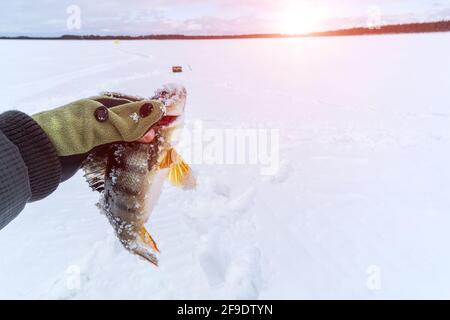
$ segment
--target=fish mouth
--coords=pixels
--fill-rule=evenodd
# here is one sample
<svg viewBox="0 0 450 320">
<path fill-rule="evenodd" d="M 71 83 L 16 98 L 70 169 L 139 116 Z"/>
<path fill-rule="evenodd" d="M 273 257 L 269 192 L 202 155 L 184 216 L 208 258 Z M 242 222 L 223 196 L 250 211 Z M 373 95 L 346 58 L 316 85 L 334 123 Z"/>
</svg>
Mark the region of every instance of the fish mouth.
<svg viewBox="0 0 450 320">
<path fill-rule="evenodd" d="M 186 89 L 182 86 L 174 84 L 166 84 L 162 89 L 158 89 L 152 99 L 160 101 L 164 106 L 164 114 L 160 120 L 154 126 L 161 127 L 165 127 L 174 126 L 177 124 L 177 120 L 183 116 L 184 112 L 185 105 L 186 99 Z"/>
<path fill-rule="evenodd" d="M 172 124 L 177 120 L 179 116 L 165 115 L 167 116 L 163 116 L 156 124 L 156 126 L 165 127 L 166 127 Z"/>
</svg>

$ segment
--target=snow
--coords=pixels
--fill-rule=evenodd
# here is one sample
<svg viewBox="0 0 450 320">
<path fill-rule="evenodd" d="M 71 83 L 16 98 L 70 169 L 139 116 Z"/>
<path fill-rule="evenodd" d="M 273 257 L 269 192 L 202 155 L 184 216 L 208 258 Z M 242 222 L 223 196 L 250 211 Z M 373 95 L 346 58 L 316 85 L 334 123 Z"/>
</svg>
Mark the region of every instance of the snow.
<svg viewBox="0 0 450 320">
<path fill-rule="evenodd" d="M 140 116 L 135 112 L 131 114 L 130 117 L 135 123 L 139 122 Z"/>
<path fill-rule="evenodd" d="M 450 86 L 450 33 L 437 34 L 291 39 L 200 41 L 0 41 L 2 111 L 15 108 L 31 114 L 105 91 L 117 91 L 148 97 L 164 83 L 179 82 L 186 86 L 188 94 L 186 112 L 188 128 L 197 120 L 207 129 L 265 128 L 279 130 L 279 167 L 275 174 L 263 175 L 258 164 L 193 164 L 198 176 L 197 191 L 185 191 L 166 185 L 147 226 L 161 249 L 159 269 L 123 249 L 105 218 L 94 205 L 99 198 L 83 180 L 81 173 L 61 185 L 54 194 L 40 202 L 30 203 L 17 219 L 0 232 L 0 298 L 49 298 L 53 299 L 116 298 L 174 299 L 185 298 L 276 298 L 450 298 L 450 168 L 450 142 L 448 94 Z M 186 65 L 183 73 L 171 74 L 171 65 Z"/>
</svg>

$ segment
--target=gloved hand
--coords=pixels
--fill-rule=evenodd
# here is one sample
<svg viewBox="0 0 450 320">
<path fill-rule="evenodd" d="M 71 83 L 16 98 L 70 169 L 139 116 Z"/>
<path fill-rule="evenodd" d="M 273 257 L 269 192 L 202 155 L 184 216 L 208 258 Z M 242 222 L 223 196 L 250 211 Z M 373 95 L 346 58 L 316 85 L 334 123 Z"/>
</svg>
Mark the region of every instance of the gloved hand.
<svg viewBox="0 0 450 320">
<path fill-rule="evenodd" d="M 140 140 L 147 142 L 142 137 L 149 131 L 151 127 L 159 121 L 164 114 L 165 110 L 163 103 L 157 100 L 146 100 L 116 93 L 107 93 L 101 95 L 76 101 L 55 109 L 35 114 L 32 117 L 46 133 L 55 148 L 60 159 L 63 169 L 62 181 L 66 180 L 76 172 L 84 159 L 93 148 L 115 142 L 124 141 L 128 142 Z"/>
<path fill-rule="evenodd" d="M 139 139 L 162 117 L 165 109 L 162 103 L 156 100 L 141 100 L 128 96 L 111 93 L 76 101 L 55 109 L 38 113 L 32 117 L 46 133 L 53 144 L 59 156 L 67 156 L 86 153 L 97 146 L 120 141 L 132 142 Z"/>
</svg>

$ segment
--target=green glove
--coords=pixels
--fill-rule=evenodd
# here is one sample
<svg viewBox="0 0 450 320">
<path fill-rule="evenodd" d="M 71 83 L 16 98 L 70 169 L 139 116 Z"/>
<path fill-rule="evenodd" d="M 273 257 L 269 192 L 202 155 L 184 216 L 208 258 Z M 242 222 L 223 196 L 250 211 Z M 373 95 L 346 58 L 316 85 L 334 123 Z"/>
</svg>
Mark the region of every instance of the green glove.
<svg viewBox="0 0 450 320">
<path fill-rule="evenodd" d="M 155 100 L 140 100 L 136 98 L 119 94 L 110 93 L 73 102 L 56 109 L 39 113 L 32 116 L 46 133 L 53 144 L 59 156 L 68 156 L 87 153 L 95 147 L 119 141 L 131 142 L 141 138 L 153 125 L 159 121 L 164 114 L 165 108 L 162 102 Z"/>
</svg>

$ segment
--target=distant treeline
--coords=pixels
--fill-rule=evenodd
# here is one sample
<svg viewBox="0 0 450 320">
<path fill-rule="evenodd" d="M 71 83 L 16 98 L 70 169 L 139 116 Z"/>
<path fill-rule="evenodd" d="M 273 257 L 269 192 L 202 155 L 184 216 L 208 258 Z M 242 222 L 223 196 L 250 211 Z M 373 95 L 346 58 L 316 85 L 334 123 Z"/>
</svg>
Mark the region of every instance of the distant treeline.
<svg viewBox="0 0 450 320">
<path fill-rule="evenodd" d="M 307 36 L 340 36 L 363 35 L 392 34 L 407 33 L 417 33 L 440 32 L 446 32 L 450 31 L 450 21 L 441 21 L 437 22 L 417 23 L 390 25 L 381 26 L 378 28 L 354 28 L 332 31 L 312 33 Z"/>
<path fill-rule="evenodd" d="M 446 32 L 450 31 L 450 21 L 440 21 L 436 22 L 415 23 L 392 25 L 386 25 L 375 28 L 366 28 L 360 27 L 331 31 L 321 32 L 299 35 L 273 34 L 253 34 L 231 35 L 194 35 L 172 34 L 145 35 L 139 36 L 113 35 L 101 36 L 103 35 L 63 35 L 59 37 L 34 37 L 28 36 L 6 37 L 0 37 L 0 39 L 37 40 L 199 40 L 222 39 L 245 39 L 268 38 L 288 38 L 299 37 L 322 36 L 345 36 L 368 35 L 390 34 L 411 33 Z"/>
</svg>

